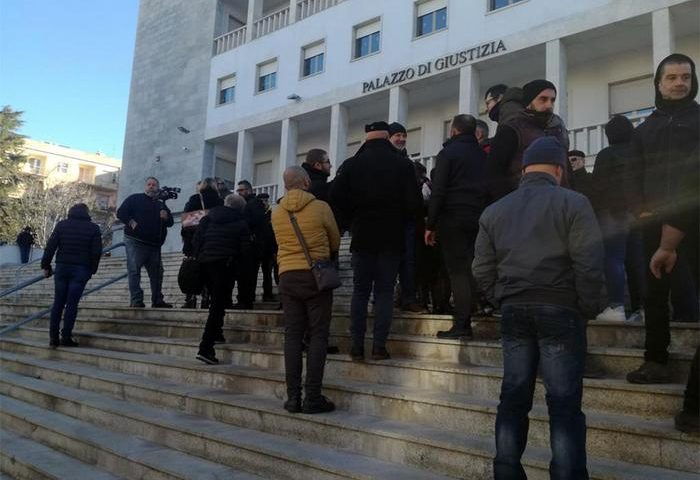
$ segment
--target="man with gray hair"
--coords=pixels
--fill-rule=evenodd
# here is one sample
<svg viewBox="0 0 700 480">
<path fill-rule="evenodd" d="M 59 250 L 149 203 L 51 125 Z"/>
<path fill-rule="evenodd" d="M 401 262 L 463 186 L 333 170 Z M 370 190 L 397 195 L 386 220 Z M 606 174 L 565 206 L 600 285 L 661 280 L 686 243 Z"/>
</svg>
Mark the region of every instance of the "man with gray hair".
<svg viewBox="0 0 700 480">
<path fill-rule="evenodd" d="M 283 177 L 287 193 L 272 212 L 272 224 L 278 246 L 278 261 L 280 278 L 279 289 L 285 326 L 285 341 L 284 345 L 285 369 L 288 399 L 283 408 L 292 413 L 304 412 L 310 414 L 334 411 L 335 405 L 321 394 L 322 381 L 327 350 L 332 307 L 332 290 L 319 291 L 304 250 L 313 260 L 329 259 L 339 251 L 340 237 L 332 211 L 327 203 L 317 199 L 308 190 L 312 183 L 305 170 L 299 166 L 291 166 L 284 171 Z M 302 404 L 302 362 L 303 340 L 308 333 L 308 346 L 306 366 L 305 397 Z M 293 222 L 297 225 L 302 238 L 298 238 Z M 301 244 L 302 239 L 306 245 L 306 249 Z"/>
<path fill-rule="evenodd" d="M 193 254 L 199 260 L 207 288 L 211 296 L 208 318 L 196 358 L 208 364 L 218 364 L 214 348 L 215 342 L 225 342 L 222 330 L 226 304 L 230 301 L 233 286 L 230 280 L 239 273 L 241 258 L 251 255 L 250 231 L 243 212 L 246 202 L 244 198 L 236 194 L 230 194 L 224 198 L 224 206 L 214 206 L 200 222 L 193 239 Z"/>
</svg>

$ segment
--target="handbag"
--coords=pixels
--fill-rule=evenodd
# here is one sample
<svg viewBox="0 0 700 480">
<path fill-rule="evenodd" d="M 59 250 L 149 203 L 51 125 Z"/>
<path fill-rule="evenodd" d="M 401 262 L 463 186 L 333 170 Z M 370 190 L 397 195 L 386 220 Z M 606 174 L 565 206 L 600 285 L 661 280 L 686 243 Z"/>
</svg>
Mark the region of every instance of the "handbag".
<svg viewBox="0 0 700 480">
<path fill-rule="evenodd" d="M 328 259 L 312 260 L 306 243 L 297 222 L 297 220 L 293 213 L 288 211 L 291 223 L 304 252 L 304 254 L 309 265 L 319 291 L 323 291 L 332 290 L 341 286 L 341 283 L 338 272 L 334 263 Z"/>
<path fill-rule="evenodd" d="M 181 223 L 183 228 L 194 227 L 198 226 L 202 218 L 208 214 L 208 209 L 204 209 L 204 202 L 203 197 L 201 193 L 199 193 L 200 200 L 202 208 L 201 209 L 189 212 L 183 212 L 181 218 Z"/>
<path fill-rule="evenodd" d="M 186 257 L 183 260 L 178 273 L 178 284 L 182 292 L 187 295 L 200 295 L 203 289 L 203 282 L 201 269 L 201 265 L 198 259 L 194 257 Z"/>
</svg>

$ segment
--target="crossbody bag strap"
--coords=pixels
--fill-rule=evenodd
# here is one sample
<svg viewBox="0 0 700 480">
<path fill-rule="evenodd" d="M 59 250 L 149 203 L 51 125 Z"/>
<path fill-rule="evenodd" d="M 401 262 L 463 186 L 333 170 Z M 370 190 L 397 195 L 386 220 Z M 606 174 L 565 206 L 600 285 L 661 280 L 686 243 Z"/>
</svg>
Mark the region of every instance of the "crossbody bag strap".
<svg viewBox="0 0 700 480">
<path fill-rule="evenodd" d="M 297 220 L 295 216 L 292 212 L 288 211 L 289 218 L 299 242 L 302 247 L 304 254 L 310 267 L 314 266 L 306 243 L 298 225 Z"/>
<path fill-rule="evenodd" d="M 201 192 L 199 192 L 199 194 L 201 205 L 201 209 L 204 210 L 206 209 L 204 202 L 203 196 Z"/>
</svg>

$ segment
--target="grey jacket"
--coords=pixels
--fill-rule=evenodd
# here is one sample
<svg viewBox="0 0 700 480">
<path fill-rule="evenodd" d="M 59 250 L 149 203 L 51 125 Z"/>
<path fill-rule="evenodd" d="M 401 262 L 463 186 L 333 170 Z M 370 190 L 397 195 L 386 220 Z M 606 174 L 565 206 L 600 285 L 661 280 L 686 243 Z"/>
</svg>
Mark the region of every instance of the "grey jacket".
<svg viewBox="0 0 700 480">
<path fill-rule="evenodd" d="M 604 282 L 603 265 L 604 254 L 601 235 L 592 207 L 586 197 L 571 190 L 560 187 L 552 176 L 538 172 L 525 174 L 518 189 L 487 208 L 480 218 L 480 227 L 475 246 L 475 257 L 472 268 L 476 280 L 491 302 L 498 305 L 515 304 L 550 304 L 576 309 L 586 316 L 598 314 L 603 303 Z"/>
</svg>

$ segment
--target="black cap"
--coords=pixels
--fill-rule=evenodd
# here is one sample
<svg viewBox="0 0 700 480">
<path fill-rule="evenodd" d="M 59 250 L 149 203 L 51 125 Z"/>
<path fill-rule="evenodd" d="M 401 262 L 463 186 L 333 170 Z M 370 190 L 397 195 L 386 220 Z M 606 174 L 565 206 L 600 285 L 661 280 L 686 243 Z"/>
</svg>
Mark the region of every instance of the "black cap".
<svg viewBox="0 0 700 480">
<path fill-rule="evenodd" d="M 365 125 L 365 132 L 367 133 L 377 131 L 389 131 L 389 126 L 387 122 L 381 121 L 377 121 L 379 122 L 375 122 Z"/>
<path fill-rule="evenodd" d="M 557 91 L 555 85 L 551 82 L 547 80 L 541 79 L 537 79 L 539 80 L 534 80 L 528 83 L 523 86 L 523 103 L 526 107 L 543 91 L 547 89 L 552 89 L 556 92 Z"/>
<path fill-rule="evenodd" d="M 402 133 L 406 134 L 407 132 L 404 126 L 398 122 L 394 122 L 389 125 L 388 132 L 389 130 L 389 135 L 392 136 L 397 133 Z"/>
</svg>

